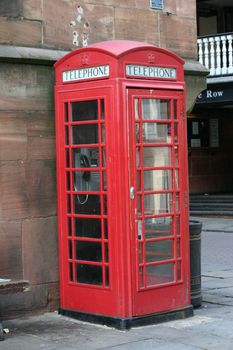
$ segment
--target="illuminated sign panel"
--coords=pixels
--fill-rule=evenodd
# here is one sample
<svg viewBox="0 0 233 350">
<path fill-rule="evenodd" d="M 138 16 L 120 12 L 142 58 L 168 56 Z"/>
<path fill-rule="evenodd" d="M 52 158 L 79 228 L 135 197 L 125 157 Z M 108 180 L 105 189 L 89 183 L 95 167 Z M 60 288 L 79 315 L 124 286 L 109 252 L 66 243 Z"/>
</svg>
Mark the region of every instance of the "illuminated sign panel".
<svg viewBox="0 0 233 350">
<path fill-rule="evenodd" d="M 62 75 L 62 81 L 65 82 L 77 81 L 89 79 L 99 78 L 108 77 L 110 73 L 109 65 L 102 65 L 104 66 L 100 66 L 85 68 L 74 70 L 64 71 Z"/>
<path fill-rule="evenodd" d="M 176 70 L 175 68 L 161 67 L 152 66 L 132 65 L 126 65 L 126 75 L 128 76 L 135 77 L 154 78 L 172 79 L 176 79 Z"/>
</svg>

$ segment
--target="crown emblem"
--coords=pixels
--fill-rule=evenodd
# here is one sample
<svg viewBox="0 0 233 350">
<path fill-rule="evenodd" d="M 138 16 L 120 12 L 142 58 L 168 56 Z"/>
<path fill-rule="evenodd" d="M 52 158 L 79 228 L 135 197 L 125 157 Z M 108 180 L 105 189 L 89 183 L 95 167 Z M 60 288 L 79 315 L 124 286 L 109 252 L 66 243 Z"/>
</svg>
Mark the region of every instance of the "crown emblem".
<svg viewBox="0 0 233 350">
<path fill-rule="evenodd" d="M 154 63 L 155 61 L 155 55 L 151 53 L 152 54 L 148 54 L 148 63 Z"/>
<path fill-rule="evenodd" d="M 89 63 L 89 55 L 85 54 L 86 55 L 81 56 L 81 64 L 84 65 L 88 65 Z"/>
</svg>

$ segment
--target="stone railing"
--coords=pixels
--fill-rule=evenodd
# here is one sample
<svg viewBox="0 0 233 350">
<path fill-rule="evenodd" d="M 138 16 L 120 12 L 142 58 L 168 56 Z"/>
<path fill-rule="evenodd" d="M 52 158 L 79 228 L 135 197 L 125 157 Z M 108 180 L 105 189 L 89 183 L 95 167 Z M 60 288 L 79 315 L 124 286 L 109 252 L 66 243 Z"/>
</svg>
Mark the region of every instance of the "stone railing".
<svg viewBox="0 0 233 350">
<path fill-rule="evenodd" d="M 210 71 L 209 76 L 210 77 L 225 75 L 233 75 L 233 52 L 232 47 L 233 37 L 233 33 L 223 33 L 225 34 L 220 34 L 212 36 L 199 37 L 197 41 L 198 45 L 198 58 L 200 63 L 206 67 Z"/>
</svg>

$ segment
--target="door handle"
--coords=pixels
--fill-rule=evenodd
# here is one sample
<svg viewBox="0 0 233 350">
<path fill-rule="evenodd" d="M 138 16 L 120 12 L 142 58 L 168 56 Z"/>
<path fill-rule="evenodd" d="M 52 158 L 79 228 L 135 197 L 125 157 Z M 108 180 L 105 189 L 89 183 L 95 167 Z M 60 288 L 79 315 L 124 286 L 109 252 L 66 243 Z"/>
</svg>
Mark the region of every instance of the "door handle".
<svg viewBox="0 0 233 350">
<path fill-rule="evenodd" d="M 142 238 L 142 221 L 140 220 L 139 219 L 137 223 L 138 229 L 138 240 L 141 240 Z"/>
<path fill-rule="evenodd" d="M 130 187 L 130 199 L 134 199 L 135 197 L 135 188 L 134 187 Z"/>
</svg>

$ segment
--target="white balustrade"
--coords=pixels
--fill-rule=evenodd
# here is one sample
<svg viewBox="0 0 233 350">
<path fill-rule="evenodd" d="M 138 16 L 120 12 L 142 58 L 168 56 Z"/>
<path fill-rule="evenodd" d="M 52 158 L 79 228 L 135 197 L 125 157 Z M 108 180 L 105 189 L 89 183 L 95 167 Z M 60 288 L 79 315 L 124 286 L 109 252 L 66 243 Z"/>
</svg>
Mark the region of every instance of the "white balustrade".
<svg viewBox="0 0 233 350">
<path fill-rule="evenodd" d="M 203 40 L 204 46 L 204 57 L 205 65 L 209 70 L 209 54 L 210 56 L 209 49 L 209 43 L 208 38 L 204 38 Z"/>
<path fill-rule="evenodd" d="M 221 75 L 221 54 L 220 41 L 220 37 L 216 36 L 218 37 L 215 37 L 216 49 L 216 75 Z"/>
<path fill-rule="evenodd" d="M 233 74 L 233 52 L 232 45 L 233 35 L 227 35 L 228 45 L 228 55 L 229 59 L 228 64 L 228 72 L 229 74 Z"/>
<path fill-rule="evenodd" d="M 227 74 L 227 55 L 226 40 L 226 36 L 221 36 L 222 48 L 222 74 Z"/>
<path fill-rule="evenodd" d="M 210 37 L 212 38 L 209 38 L 210 48 L 210 75 L 215 75 L 215 51 L 214 42 L 214 38 Z"/>
<path fill-rule="evenodd" d="M 233 34 L 229 33 L 229 34 L 220 35 L 198 38 L 197 42 L 198 46 L 198 61 L 211 71 L 210 72 L 209 76 L 224 75 L 228 75 L 233 74 Z"/>
<path fill-rule="evenodd" d="M 198 45 L 198 58 L 199 62 L 203 65 L 204 64 L 203 59 L 203 50 L 202 43 L 202 39 L 198 39 L 197 41 Z"/>
</svg>

